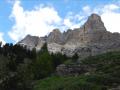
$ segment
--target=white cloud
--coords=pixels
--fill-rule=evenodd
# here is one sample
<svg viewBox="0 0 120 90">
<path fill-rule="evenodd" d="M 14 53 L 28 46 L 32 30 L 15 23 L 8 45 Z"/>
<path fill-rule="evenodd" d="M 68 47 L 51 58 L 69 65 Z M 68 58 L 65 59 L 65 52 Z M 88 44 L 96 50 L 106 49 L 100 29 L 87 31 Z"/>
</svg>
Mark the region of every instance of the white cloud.
<svg viewBox="0 0 120 90">
<path fill-rule="evenodd" d="M 120 32 L 120 28 L 119 24 L 120 18 L 120 13 L 116 12 L 116 10 L 120 10 L 120 6 L 113 4 L 108 4 L 110 5 L 105 5 L 102 12 L 101 17 L 108 31 L 115 32 Z"/>
<path fill-rule="evenodd" d="M 70 19 L 67 18 L 66 20 L 65 18 L 63 24 L 68 27 L 71 27 L 72 25 L 72 21 L 71 23 Z"/>
<path fill-rule="evenodd" d="M 79 28 L 81 24 L 82 23 L 78 23 L 71 21 L 73 20 L 69 21 L 71 20 L 67 18 L 63 20 L 65 21 L 63 22 L 64 26 L 65 27 L 67 27 L 65 29 L 71 28 L 69 29 Z"/>
<path fill-rule="evenodd" d="M 112 4 L 108 4 L 110 5 L 105 5 L 103 9 L 102 8 L 103 12 L 107 12 L 119 9 L 120 7 L 118 5 Z"/>
<path fill-rule="evenodd" d="M 84 20 L 85 16 L 79 13 L 77 14 L 72 13 L 74 12 L 68 12 L 66 16 L 63 20 L 64 29 L 70 29 L 79 28 L 84 22 Z"/>
<path fill-rule="evenodd" d="M 2 42 L 2 44 L 5 44 L 5 42 L 3 38 L 3 34 L 4 35 L 1 31 L 0 33 L 0 42 Z"/>
<path fill-rule="evenodd" d="M 92 13 L 96 13 L 100 15 L 102 19 L 102 20 L 104 23 L 107 30 L 111 32 L 120 32 L 120 28 L 119 24 L 120 18 L 120 12 L 116 12 L 119 11 L 120 11 L 120 5 L 113 3 L 115 4 L 108 4 L 101 6 L 97 6 L 93 9 L 89 6 L 88 5 L 83 7 L 83 13 L 82 11 L 83 14 L 88 16 Z"/>
<path fill-rule="evenodd" d="M 15 41 L 17 42 L 18 41 L 25 37 L 28 33 L 29 34 L 36 36 L 43 36 L 47 34 L 52 30 L 55 28 L 58 28 L 62 30 L 63 31 L 68 29 L 69 28 L 73 29 L 75 28 L 79 28 L 86 20 L 88 16 L 92 13 L 96 13 L 100 15 L 108 31 L 115 32 L 120 32 L 120 28 L 118 24 L 119 24 L 120 18 L 120 13 L 116 11 L 120 10 L 120 6 L 117 4 L 111 4 L 100 6 L 101 7 L 97 6 L 94 9 L 88 5 L 87 5 L 83 7 L 81 12 L 76 13 L 72 12 L 67 12 L 65 17 L 63 18 L 59 16 L 57 11 L 51 6 L 44 6 L 42 3 L 40 6 L 36 6 L 33 10 L 29 11 L 25 10 L 20 4 L 20 3 L 21 2 L 16 0 L 13 6 L 12 12 L 10 16 L 15 22 L 15 23 L 12 28 L 8 33 L 11 38 Z"/>
<path fill-rule="evenodd" d="M 89 15 L 91 13 L 91 9 L 90 6 L 86 5 L 88 6 L 84 6 L 82 9 L 84 13 Z"/>
<path fill-rule="evenodd" d="M 59 16 L 57 12 L 53 7 L 47 6 L 46 7 L 42 5 L 43 6 L 35 7 L 33 10 L 29 11 L 25 11 L 23 7 L 20 5 L 20 1 L 16 1 L 13 6 L 12 12 L 10 16 L 10 18 L 11 18 L 16 21 L 15 22 L 14 26 L 13 26 L 11 31 L 8 32 L 9 36 L 15 41 L 16 41 L 16 42 L 24 37 L 28 34 L 34 35 L 37 36 L 43 36 L 50 32 L 52 29 L 56 28 L 55 26 L 59 25 L 61 21 L 61 17 Z"/>
<path fill-rule="evenodd" d="M 120 24 L 119 26 L 120 18 L 120 13 L 110 12 L 108 13 L 103 13 L 101 16 L 106 28 L 107 28 L 108 31 L 115 32 L 120 32 Z"/>
<path fill-rule="evenodd" d="M 15 1 L 15 3 L 14 3 L 10 17 L 15 23 L 12 28 L 8 33 L 11 38 L 16 42 L 17 42 L 22 39 L 28 34 L 36 36 L 43 36 L 47 34 L 55 28 L 57 28 L 61 29 L 61 31 L 67 30 L 68 28 L 72 28 L 71 29 L 80 27 L 81 23 L 80 21 L 84 17 L 78 14 L 76 15 L 72 13 L 74 12 L 68 12 L 66 16 L 64 17 L 66 18 L 61 18 L 58 14 L 58 12 L 51 6 L 44 6 L 42 3 L 40 6 L 36 6 L 33 10 L 29 11 L 25 10 L 24 9 L 20 4 L 20 1 Z"/>
</svg>

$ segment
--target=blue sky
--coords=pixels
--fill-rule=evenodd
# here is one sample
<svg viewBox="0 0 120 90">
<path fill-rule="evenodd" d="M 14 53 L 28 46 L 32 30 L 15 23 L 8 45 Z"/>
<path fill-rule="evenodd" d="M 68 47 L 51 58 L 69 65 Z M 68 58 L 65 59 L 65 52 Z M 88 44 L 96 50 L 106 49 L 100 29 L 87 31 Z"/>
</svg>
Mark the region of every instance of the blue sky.
<svg viewBox="0 0 120 90">
<path fill-rule="evenodd" d="M 78 28 L 86 21 L 88 16 L 90 16 L 91 13 L 96 13 L 100 15 L 108 31 L 115 32 L 120 32 L 119 21 L 120 23 L 120 0 L 0 0 L 0 42 L 1 40 L 4 44 L 6 42 L 11 43 L 9 42 L 15 43 L 22 39 L 28 34 L 35 36 L 43 36 L 50 33 L 54 28 L 58 28 L 62 31 L 66 31 L 68 28 L 75 29 L 73 28 Z"/>
</svg>

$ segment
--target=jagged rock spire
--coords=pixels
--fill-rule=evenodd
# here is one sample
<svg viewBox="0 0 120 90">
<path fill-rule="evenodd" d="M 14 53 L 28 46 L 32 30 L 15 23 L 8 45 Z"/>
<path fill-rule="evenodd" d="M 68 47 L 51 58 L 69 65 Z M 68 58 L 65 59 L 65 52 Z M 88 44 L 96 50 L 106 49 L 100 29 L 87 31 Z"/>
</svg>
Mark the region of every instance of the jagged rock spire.
<svg viewBox="0 0 120 90">
<path fill-rule="evenodd" d="M 72 30 L 66 31 L 68 32 L 61 33 L 59 29 L 55 29 L 47 36 L 49 37 L 39 37 L 41 38 L 31 36 L 29 35 L 24 39 L 17 44 L 20 44 L 25 45 L 29 48 L 36 48 L 37 50 L 41 50 L 40 49 L 44 43 L 47 43 L 49 52 L 53 52 L 55 53 L 60 52 L 69 56 L 71 56 L 75 54 L 76 52 L 79 56 L 83 57 L 86 56 L 99 54 L 107 51 L 116 50 L 120 50 L 120 34 L 111 33 L 107 31 L 105 27 L 103 22 L 102 21 L 100 16 L 96 14 L 93 14 L 89 16 L 88 19 L 84 25 L 80 28 L 79 28 Z"/>
<path fill-rule="evenodd" d="M 47 43 L 56 43 L 61 44 L 63 42 L 63 38 L 62 34 L 59 29 L 54 29 L 49 35 L 47 39 Z"/>
<path fill-rule="evenodd" d="M 103 22 L 102 21 L 100 16 L 96 14 L 91 14 L 88 18 L 87 22 L 81 27 L 83 29 L 88 32 L 97 31 L 106 31 L 106 29 Z"/>
</svg>

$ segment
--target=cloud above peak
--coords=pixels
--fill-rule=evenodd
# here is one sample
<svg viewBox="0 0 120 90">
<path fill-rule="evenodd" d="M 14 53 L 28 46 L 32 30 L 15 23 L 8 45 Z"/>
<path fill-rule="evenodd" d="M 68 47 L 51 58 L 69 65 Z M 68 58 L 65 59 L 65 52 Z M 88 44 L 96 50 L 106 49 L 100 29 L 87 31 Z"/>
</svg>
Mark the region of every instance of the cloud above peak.
<svg viewBox="0 0 120 90">
<path fill-rule="evenodd" d="M 119 5 L 115 3 L 111 3 L 113 4 L 108 4 L 100 6 L 96 6 L 93 10 L 89 5 L 83 7 L 83 11 L 85 15 L 90 15 L 92 13 L 96 13 L 100 15 L 102 19 L 102 21 L 103 21 L 105 26 L 108 31 L 113 32 L 119 32 L 120 34 L 120 28 L 119 24 L 120 18 L 120 12 L 117 11 L 120 11 L 120 5 Z"/>
<path fill-rule="evenodd" d="M 46 7 L 42 5 L 38 6 L 40 7 L 35 7 L 34 9 L 30 11 L 24 10 L 24 8 L 20 5 L 20 1 L 16 1 L 13 6 L 11 15 L 10 16 L 11 20 L 12 18 L 15 23 L 12 28 L 12 30 L 8 32 L 9 36 L 15 41 L 16 41 L 16 42 L 24 37 L 28 34 L 30 34 L 36 36 L 43 36 L 50 32 L 52 29 L 56 28 L 55 26 L 59 25 L 61 21 L 61 17 L 59 16 L 57 11 L 52 7 L 50 6 L 46 6 Z"/>
<path fill-rule="evenodd" d="M 87 5 L 83 6 L 80 12 L 78 10 L 78 13 L 74 13 L 74 11 L 68 11 L 64 17 L 61 17 L 56 9 L 51 5 L 47 5 L 41 4 L 37 6 L 36 6 L 31 10 L 25 10 L 22 5 L 21 7 L 21 2 L 20 0 L 16 0 L 13 5 L 12 10 L 10 17 L 10 18 L 13 22 L 14 23 L 11 29 L 8 33 L 11 39 L 17 42 L 22 39 L 28 34 L 35 36 L 43 36 L 49 34 L 53 29 L 58 28 L 62 30 L 63 31 L 68 29 L 69 28 L 71 29 L 78 28 L 85 22 L 88 16 L 92 13 L 96 13 L 100 15 L 108 31 L 115 32 L 119 32 L 120 28 L 118 24 L 119 24 L 120 18 L 120 13 L 117 11 L 120 10 L 120 6 L 117 4 L 108 4 L 100 6 L 97 6 L 94 8 L 89 5 Z"/>
<path fill-rule="evenodd" d="M 107 29 L 108 30 L 112 32 L 119 32 L 120 34 L 120 28 L 119 24 L 120 18 L 120 12 L 116 12 L 119 10 L 120 10 L 120 6 L 116 4 L 110 4 L 106 5 L 103 7 L 101 17 Z"/>
</svg>

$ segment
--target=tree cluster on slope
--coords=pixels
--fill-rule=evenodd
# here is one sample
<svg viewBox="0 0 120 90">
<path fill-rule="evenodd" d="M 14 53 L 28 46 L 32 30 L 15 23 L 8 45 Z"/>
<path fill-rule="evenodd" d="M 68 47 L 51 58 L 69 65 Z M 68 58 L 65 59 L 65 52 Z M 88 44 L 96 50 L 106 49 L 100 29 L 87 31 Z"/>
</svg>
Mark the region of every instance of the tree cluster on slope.
<svg viewBox="0 0 120 90">
<path fill-rule="evenodd" d="M 54 73 L 57 66 L 58 65 L 64 62 L 67 58 L 66 56 L 59 53 L 57 54 L 50 54 L 47 49 L 47 44 L 44 44 L 40 51 L 38 52 L 34 49 L 31 51 L 19 45 L 8 44 L 8 43 L 1 47 L 0 45 L 0 90 L 28 90 L 32 89 L 32 86 L 35 80 L 41 79 L 51 75 Z"/>
</svg>

